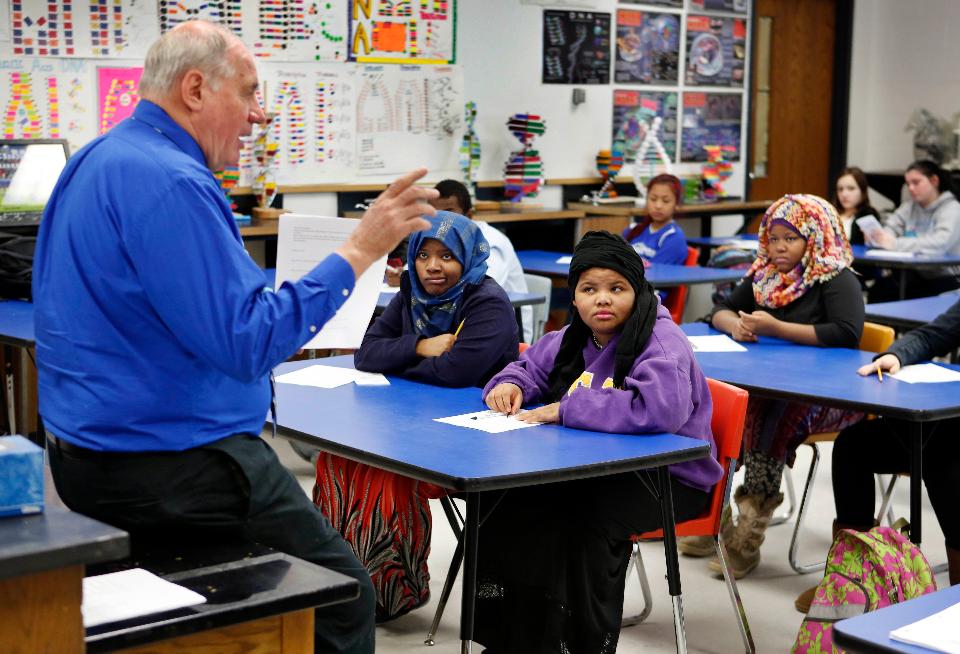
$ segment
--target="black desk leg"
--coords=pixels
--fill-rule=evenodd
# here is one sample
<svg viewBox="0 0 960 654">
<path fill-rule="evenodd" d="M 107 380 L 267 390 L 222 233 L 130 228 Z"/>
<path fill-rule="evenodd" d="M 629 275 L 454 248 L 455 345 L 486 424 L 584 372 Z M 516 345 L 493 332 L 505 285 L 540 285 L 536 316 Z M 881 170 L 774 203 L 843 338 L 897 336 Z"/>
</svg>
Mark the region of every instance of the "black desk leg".
<svg viewBox="0 0 960 654">
<path fill-rule="evenodd" d="M 518 328 L 519 341 L 522 342 L 524 341 L 524 331 L 521 312 L 521 307 L 517 306 L 515 309 L 515 315 Z"/>
<path fill-rule="evenodd" d="M 479 494 L 475 492 L 466 493 L 466 521 L 464 527 L 464 554 L 462 599 L 460 632 L 461 642 L 461 654 L 469 654 L 472 650 L 475 605 L 479 522 Z"/>
<path fill-rule="evenodd" d="M 673 606 L 677 654 L 683 654 L 687 652 L 685 636 L 682 597 L 678 556 L 676 542 L 675 522 L 670 475 L 667 466 L 662 466 L 657 469 L 660 492 L 660 499 L 662 520 L 664 535 L 664 546 L 668 587 Z"/>
<path fill-rule="evenodd" d="M 922 527 L 921 520 L 922 506 L 922 494 L 921 490 L 922 474 L 923 422 L 913 422 L 909 424 L 911 449 L 910 506 L 910 538 L 913 543 L 919 545 L 921 541 Z"/>
<path fill-rule="evenodd" d="M 899 300 L 903 300 L 906 299 L 907 273 L 907 268 L 901 268 L 900 271 Z"/>
</svg>

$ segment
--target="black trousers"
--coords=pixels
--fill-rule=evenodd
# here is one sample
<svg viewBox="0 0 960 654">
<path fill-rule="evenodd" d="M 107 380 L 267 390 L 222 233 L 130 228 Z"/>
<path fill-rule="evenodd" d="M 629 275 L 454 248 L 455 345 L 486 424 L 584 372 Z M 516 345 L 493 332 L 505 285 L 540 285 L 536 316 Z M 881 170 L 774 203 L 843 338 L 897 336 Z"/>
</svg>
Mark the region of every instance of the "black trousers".
<svg viewBox="0 0 960 654">
<path fill-rule="evenodd" d="M 842 431 L 834 444 L 832 464 L 833 487 L 838 522 L 848 525 L 867 527 L 873 524 L 876 504 L 874 473 L 886 474 L 910 472 L 910 438 L 906 425 L 881 418 L 860 422 Z M 946 545 L 952 549 L 960 549 L 960 439 L 957 432 L 960 427 L 960 419 L 949 419 L 926 425 L 924 429 L 922 460 L 923 479 L 933 508 L 945 537 Z"/>
<path fill-rule="evenodd" d="M 366 569 L 277 458 L 273 450 L 259 436 L 235 435 L 202 447 L 179 452 L 100 453 L 87 450 L 75 451 L 49 444 L 49 461 L 57 490 L 68 508 L 130 532 L 133 538 L 175 538 L 179 532 L 189 541 L 201 538 L 243 539 L 256 542 L 358 579 L 362 590 L 358 600 L 319 609 L 316 614 L 315 652 L 373 652 L 375 594 Z"/>
<path fill-rule="evenodd" d="M 903 299 L 909 299 L 927 297 L 937 295 L 960 287 L 960 279 L 953 276 L 944 276 L 931 278 L 922 276 L 916 270 L 907 270 L 905 277 L 906 292 Z M 901 284 L 901 270 L 894 268 L 889 276 L 877 278 L 873 286 L 868 292 L 868 302 L 874 303 L 900 300 Z"/>
</svg>

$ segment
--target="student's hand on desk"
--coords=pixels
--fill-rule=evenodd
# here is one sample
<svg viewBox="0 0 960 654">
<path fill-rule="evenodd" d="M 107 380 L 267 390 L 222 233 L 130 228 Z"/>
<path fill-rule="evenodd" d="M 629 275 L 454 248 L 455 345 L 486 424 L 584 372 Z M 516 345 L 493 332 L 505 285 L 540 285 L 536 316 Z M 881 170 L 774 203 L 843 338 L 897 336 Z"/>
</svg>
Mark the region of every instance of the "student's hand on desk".
<svg viewBox="0 0 960 654">
<path fill-rule="evenodd" d="M 559 423 L 559 402 L 555 402 L 517 415 L 516 419 L 528 423 L 537 423 L 548 424 Z"/>
<path fill-rule="evenodd" d="M 875 229 L 863 234 L 868 245 L 885 249 L 894 249 L 896 244 L 896 236 L 886 229 Z"/>
<path fill-rule="evenodd" d="M 862 376 L 875 375 L 878 368 L 887 373 L 896 373 L 901 367 L 901 362 L 894 354 L 885 354 L 874 361 L 859 368 L 856 372 Z"/>
<path fill-rule="evenodd" d="M 740 323 L 744 329 L 754 337 L 750 340 L 756 340 L 757 335 L 775 336 L 780 321 L 765 311 L 755 311 L 752 313 L 746 313 L 739 310 Z"/>
<path fill-rule="evenodd" d="M 431 338 L 425 338 L 418 341 L 416 347 L 416 354 L 424 358 L 433 357 L 437 357 L 451 350 L 457 338 L 452 334 L 442 334 Z"/>
<path fill-rule="evenodd" d="M 336 252 L 345 258 L 354 270 L 355 276 L 359 277 L 374 261 L 387 254 L 405 237 L 411 233 L 428 229 L 430 225 L 422 216 L 435 216 L 435 210 L 427 203 L 440 195 L 435 189 L 413 185 L 428 172 L 424 167 L 404 175 L 388 187 L 365 213 L 359 224 L 346 241 Z"/>
<path fill-rule="evenodd" d="M 737 321 L 734 325 L 730 335 L 735 341 L 746 342 L 757 342 L 757 336 L 746 326 L 744 321 L 742 319 Z"/>
<path fill-rule="evenodd" d="M 493 388 L 487 395 L 485 399 L 487 406 L 492 410 L 508 415 L 514 414 L 521 408 L 523 401 L 522 391 L 519 386 L 511 383 L 500 383 Z"/>
</svg>

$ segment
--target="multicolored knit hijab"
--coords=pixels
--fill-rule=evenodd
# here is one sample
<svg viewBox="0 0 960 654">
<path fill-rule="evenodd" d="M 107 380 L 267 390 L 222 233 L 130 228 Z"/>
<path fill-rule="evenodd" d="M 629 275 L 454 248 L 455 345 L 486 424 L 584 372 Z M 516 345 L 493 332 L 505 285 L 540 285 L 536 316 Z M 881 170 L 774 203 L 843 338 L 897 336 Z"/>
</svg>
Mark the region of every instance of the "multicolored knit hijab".
<svg viewBox="0 0 960 654">
<path fill-rule="evenodd" d="M 411 288 L 411 316 L 412 326 L 416 334 L 431 337 L 451 332 L 455 313 L 467 285 L 481 284 L 487 272 L 487 262 L 490 252 L 488 243 L 474 222 L 459 214 L 447 211 L 437 211 L 434 217 L 423 216 L 432 225 L 429 229 L 410 235 L 408 247 L 409 277 Z M 415 262 L 422 243 L 429 238 L 436 239 L 444 244 L 463 267 L 462 275 L 456 284 L 439 296 L 430 295 L 424 289 L 417 274 Z"/>
<path fill-rule="evenodd" d="M 814 284 L 827 282 L 852 264 L 853 258 L 852 251 L 834 207 L 821 197 L 808 194 L 790 194 L 783 197 L 770 206 L 763 217 L 760 226 L 758 256 L 746 275 L 752 277 L 754 295 L 757 305 L 770 308 L 778 308 L 788 305 L 805 294 Z M 806 250 L 798 265 L 789 273 L 780 273 L 770 260 L 767 252 L 770 226 L 781 221 L 788 224 L 806 240 Z"/>
</svg>

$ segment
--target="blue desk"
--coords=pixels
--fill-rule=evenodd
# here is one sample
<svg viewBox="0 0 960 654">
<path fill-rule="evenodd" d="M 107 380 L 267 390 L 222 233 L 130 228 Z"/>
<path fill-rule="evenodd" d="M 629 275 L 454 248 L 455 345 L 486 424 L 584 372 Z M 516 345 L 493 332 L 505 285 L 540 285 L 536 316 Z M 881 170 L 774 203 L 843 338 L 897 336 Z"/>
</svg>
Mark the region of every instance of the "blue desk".
<svg viewBox="0 0 960 654">
<path fill-rule="evenodd" d="M 937 384 L 933 388 L 926 384 L 910 384 L 888 377 L 881 383 L 875 376 L 861 377 L 855 373 L 857 368 L 871 361 L 874 355 L 864 351 L 840 348 L 823 348 L 799 345 L 777 339 L 761 337 L 758 343 L 742 343 L 748 350 L 742 353 L 697 353 L 696 358 L 706 376 L 747 389 L 752 395 L 794 400 L 876 414 L 905 422 L 912 436 L 911 475 L 911 539 L 919 544 L 921 536 L 921 448 L 916 445 L 922 440 L 924 422 L 960 416 L 960 382 Z M 689 323 L 681 326 L 687 335 L 720 334 L 705 323 Z"/>
<path fill-rule="evenodd" d="M 834 626 L 835 642 L 852 654 L 896 653 L 905 654 L 930 654 L 932 650 L 892 640 L 888 637 L 891 631 L 934 614 L 960 602 L 960 584 L 899 604 L 887 607 L 853 618 L 840 621 Z"/>
<path fill-rule="evenodd" d="M 891 326 L 899 330 L 910 330 L 928 323 L 944 312 L 960 300 L 960 292 L 951 292 L 939 295 L 923 298 L 871 304 L 866 305 L 866 320 L 877 323 Z"/>
<path fill-rule="evenodd" d="M 744 271 L 740 270 L 652 263 L 646 270 L 646 277 L 656 288 L 666 288 L 687 285 L 711 283 L 736 282 L 740 280 Z M 524 250 L 516 252 L 525 272 L 555 277 L 567 278 L 570 265 L 557 263 L 558 258 L 571 255 L 566 253 L 536 250 Z"/>
<path fill-rule="evenodd" d="M 941 254 L 916 254 L 910 257 L 892 256 L 881 251 L 861 245 L 853 245 L 854 264 L 863 264 L 883 268 L 900 270 L 900 278 L 901 300 L 905 291 L 906 271 L 937 268 L 948 266 L 960 266 L 960 256 Z M 712 248 L 727 245 L 738 240 L 747 240 L 756 241 L 756 234 L 742 234 L 728 237 L 691 237 L 687 239 L 688 244 Z M 877 253 L 867 254 L 868 249 Z"/>
<path fill-rule="evenodd" d="M 467 504 L 461 637 L 465 643 L 472 640 L 480 492 L 652 468 L 657 470 L 660 483 L 662 517 L 666 528 L 665 546 L 670 594 L 679 598 L 680 582 L 674 535 L 674 519 L 667 465 L 709 456 L 709 447 L 701 441 L 673 434 L 621 435 L 575 430 L 549 424 L 495 435 L 436 422 L 434 418 L 463 414 L 484 409 L 479 388 L 452 389 L 426 385 L 391 377 L 389 387 L 359 387 L 351 383 L 331 390 L 277 383 L 277 416 L 279 429 L 285 436 L 347 458 L 466 493 Z M 282 364 L 275 370 L 277 375 L 319 362 L 307 361 Z M 323 365 L 353 366 L 351 357 L 337 357 L 323 360 Z"/>
</svg>

